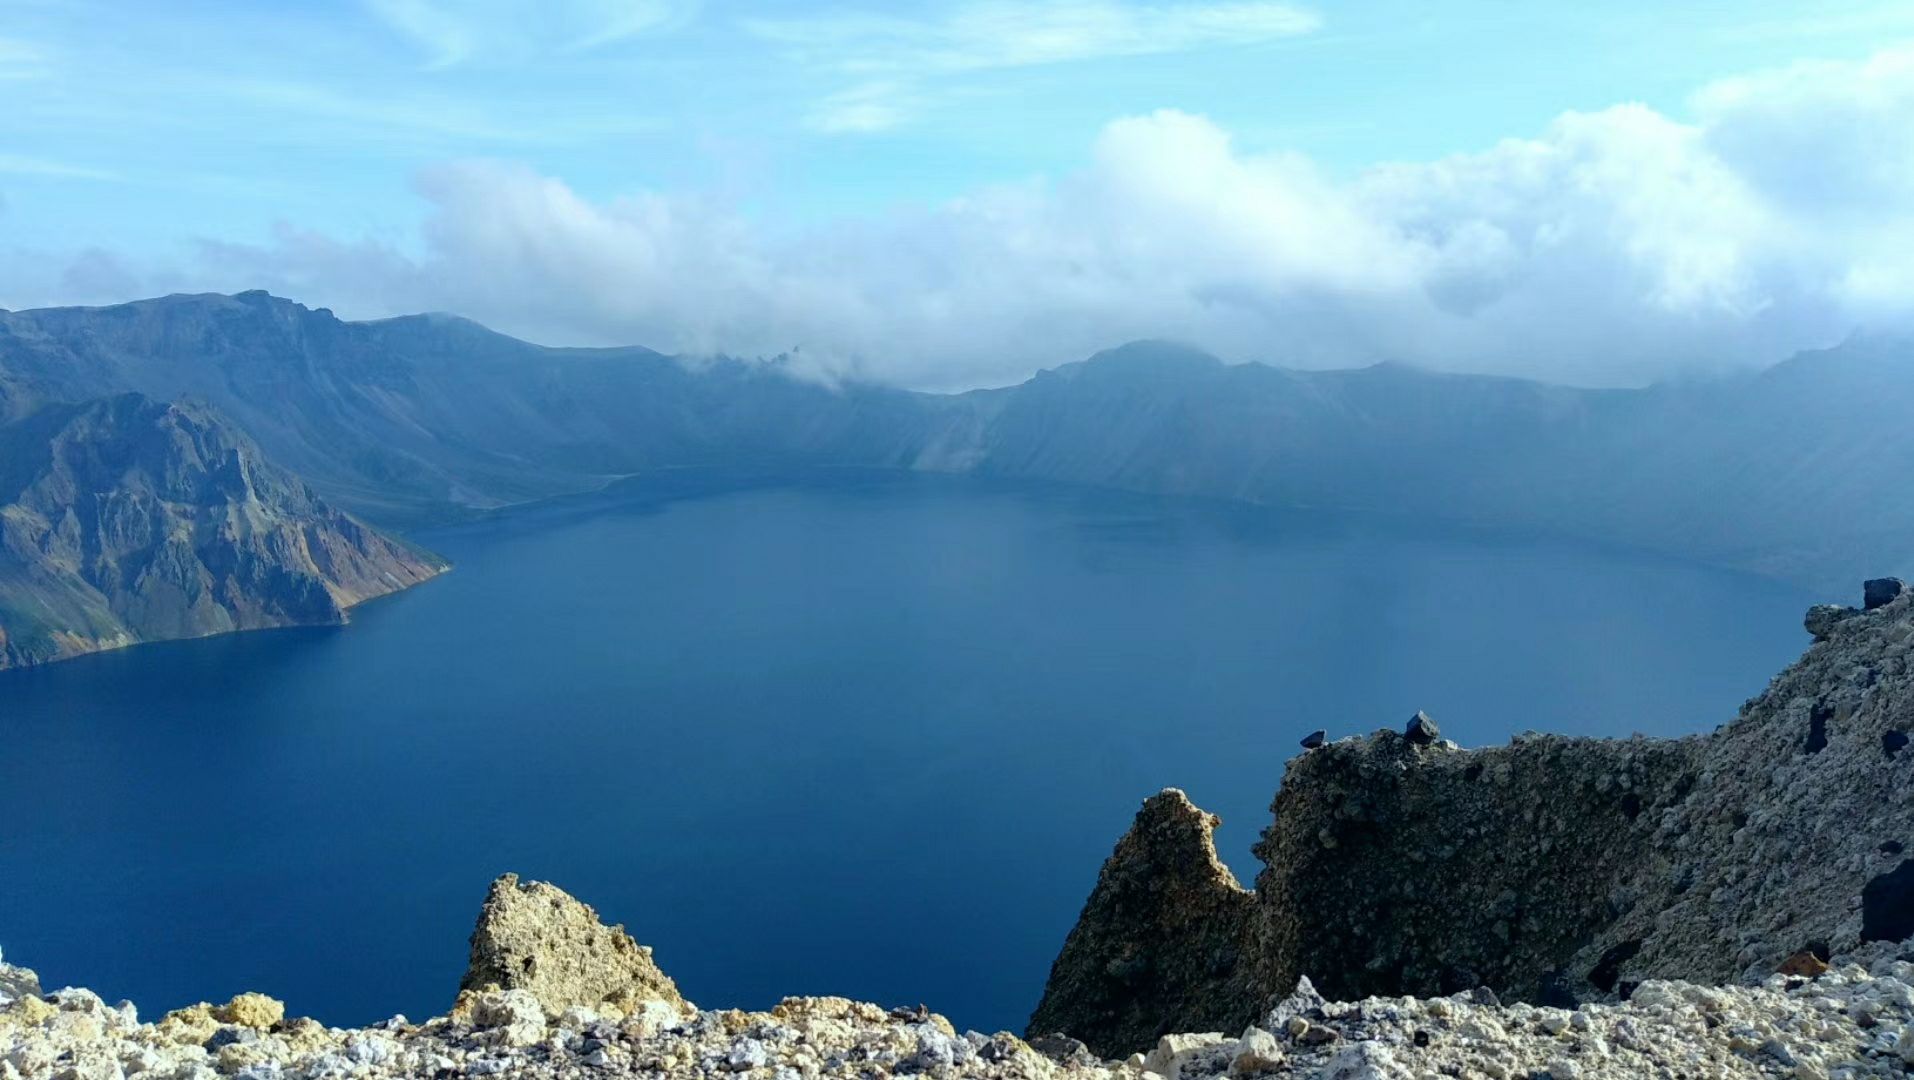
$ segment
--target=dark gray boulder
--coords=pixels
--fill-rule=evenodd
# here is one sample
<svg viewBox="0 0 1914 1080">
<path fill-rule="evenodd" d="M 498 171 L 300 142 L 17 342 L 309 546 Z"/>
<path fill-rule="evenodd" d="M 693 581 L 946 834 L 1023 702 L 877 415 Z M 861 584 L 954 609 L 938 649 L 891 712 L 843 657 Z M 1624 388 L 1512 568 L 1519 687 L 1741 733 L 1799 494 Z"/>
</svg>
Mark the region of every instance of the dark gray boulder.
<svg viewBox="0 0 1914 1080">
<path fill-rule="evenodd" d="M 1906 584 L 1900 579 L 1893 576 L 1867 580 L 1864 584 L 1864 609 L 1871 611 L 1890 603 L 1901 595 L 1906 589 Z"/>
</svg>

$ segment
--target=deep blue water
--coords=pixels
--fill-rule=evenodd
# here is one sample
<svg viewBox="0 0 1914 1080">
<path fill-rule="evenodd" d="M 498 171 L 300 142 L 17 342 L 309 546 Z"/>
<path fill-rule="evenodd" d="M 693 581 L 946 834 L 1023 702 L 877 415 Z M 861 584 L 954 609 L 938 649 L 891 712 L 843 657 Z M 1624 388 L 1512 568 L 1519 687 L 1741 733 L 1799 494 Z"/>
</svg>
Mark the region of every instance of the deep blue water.
<svg viewBox="0 0 1914 1080">
<path fill-rule="evenodd" d="M 1284 761 L 1307 730 L 1368 731 L 1426 708 L 1464 744 L 1496 743 L 1525 728 L 1605 734 L 1694 732 L 1722 722 L 1807 644 L 1798 619 L 1811 597 L 1760 579 L 1555 541 L 1102 493 L 935 478 L 835 474 L 771 486 L 689 476 L 423 535 L 458 566 L 440 581 L 364 607 L 344 630 L 292 630 L 150 646 L 0 676 L 0 947 L 55 986 L 74 982 L 158 1010 L 256 988 L 333 1024 L 442 1011 L 454 995 L 472 918 L 491 878 L 504 870 L 555 881 L 630 928 L 699 1004 L 761 1008 L 796 992 L 933 1006 L 966 1027 L 1020 1029 L 1101 862 L 1145 795 L 1174 784 L 1223 817 L 1221 853 L 1244 877 Z"/>
</svg>

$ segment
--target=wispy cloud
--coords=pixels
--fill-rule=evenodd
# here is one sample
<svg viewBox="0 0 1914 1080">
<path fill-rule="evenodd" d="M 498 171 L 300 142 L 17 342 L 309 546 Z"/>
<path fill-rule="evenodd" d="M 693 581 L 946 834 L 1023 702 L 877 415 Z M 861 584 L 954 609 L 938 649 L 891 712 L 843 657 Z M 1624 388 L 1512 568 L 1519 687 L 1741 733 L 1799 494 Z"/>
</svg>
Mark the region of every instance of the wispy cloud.
<svg viewBox="0 0 1914 1080">
<path fill-rule="evenodd" d="M 881 81 L 860 84 L 829 95 L 819 101 L 806 118 L 809 127 L 828 134 L 880 132 L 897 126 L 906 120 L 917 104 L 913 90 L 895 83 Z"/>
<path fill-rule="evenodd" d="M 1144 6 L 1097 0 L 1074 0 L 1057 4 L 971 3 L 933 21 L 847 13 L 791 20 L 752 19 L 743 25 L 759 37 L 790 47 L 809 62 L 863 75 L 914 72 L 956 72 L 1185 51 L 1208 46 L 1254 44 L 1311 32 L 1321 24 L 1316 15 L 1290 4 L 1258 1 Z"/>
<path fill-rule="evenodd" d="M 58 161 L 34 157 L 6 154 L 0 154 L 0 174 L 79 180 L 112 181 L 120 179 L 119 175 L 110 171 Z"/>
<path fill-rule="evenodd" d="M 32 43 L 12 38 L 0 37 L 0 79 L 8 80 L 44 77 L 48 72 L 48 58 L 44 49 Z"/>
<path fill-rule="evenodd" d="M 457 4 L 436 0 L 364 0 L 367 10 L 391 29 L 424 49 L 427 68 L 442 69 L 480 58 L 519 58 L 536 54 L 585 51 L 617 43 L 647 33 L 674 28 L 690 20 L 699 8 L 699 0 L 549 0 L 540 4 L 514 0 L 469 0 Z"/>
<path fill-rule="evenodd" d="M 975 72 L 1259 44 L 1310 33 L 1321 25 L 1315 13 L 1292 4 L 1262 0 L 1143 5 L 1106 0 L 1076 0 L 1040 5 L 985 0 L 962 4 L 938 18 L 917 19 L 848 11 L 807 18 L 743 20 L 746 32 L 782 48 L 799 64 L 861 80 L 857 84 L 824 98 L 811 115 L 812 126 L 827 132 L 869 132 L 895 126 L 914 110 L 925 82 Z"/>
<path fill-rule="evenodd" d="M 555 144 L 656 131 L 659 120 L 641 116 L 593 117 L 518 117 L 452 97 L 371 98 L 348 93 L 323 85 L 296 81 L 255 79 L 222 81 L 220 89 L 265 110 L 348 124 L 362 138 L 378 131 L 403 137 L 436 136 L 459 140 L 519 144 Z"/>
</svg>

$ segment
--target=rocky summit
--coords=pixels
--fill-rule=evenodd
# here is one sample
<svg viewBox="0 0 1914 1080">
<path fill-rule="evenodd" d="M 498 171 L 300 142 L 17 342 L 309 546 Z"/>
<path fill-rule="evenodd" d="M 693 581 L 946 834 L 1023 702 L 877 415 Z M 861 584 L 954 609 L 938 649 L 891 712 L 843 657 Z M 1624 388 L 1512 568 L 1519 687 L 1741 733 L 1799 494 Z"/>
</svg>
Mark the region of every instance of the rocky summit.
<svg viewBox="0 0 1914 1080">
<path fill-rule="evenodd" d="M 1850 1080 L 1914 1073 L 1914 754 L 1907 751 L 1914 704 L 1914 595 L 1873 586 L 1862 609 L 1816 608 L 1809 651 L 1714 734 L 1671 740 L 1518 736 L 1506 746 L 1467 751 L 1442 738 L 1434 718 L 1419 712 L 1401 729 L 1314 743 L 1290 762 L 1257 852 L 1264 865 L 1251 892 L 1215 856 L 1215 819 L 1174 789 L 1149 797 L 1103 868 L 1025 1034 L 962 1032 L 925 1007 L 792 997 L 767 1012 L 700 1009 L 685 1000 L 646 947 L 555 886 L 502 876 L 485 899 L 456 1001 L 444 1016 L 343 1030 L 287 1014 L 280 1002 L 249 992 L 142 1022 L 131 1003 L 109 1005 L 85 989 L 45 990 L 32 971 L 0 963 L 0 1079 L 440 1077 L 845 1077 L 1403 1080 L 1598 1080 L 1745 1077 Z"/>
</svg>

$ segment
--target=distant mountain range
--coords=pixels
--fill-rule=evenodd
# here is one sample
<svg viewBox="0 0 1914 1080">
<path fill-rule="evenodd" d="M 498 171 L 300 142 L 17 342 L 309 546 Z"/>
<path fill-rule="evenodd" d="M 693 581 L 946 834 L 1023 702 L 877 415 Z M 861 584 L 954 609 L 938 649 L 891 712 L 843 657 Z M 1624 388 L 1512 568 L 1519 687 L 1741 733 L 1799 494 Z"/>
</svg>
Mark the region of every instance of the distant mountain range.
<svg viewBox="0 0 1914 1080">
<path fill-rule="evenodd" d="M 1045 372 L 1018 386 L 948 395 L 806 381 L 771 363 L 669 357 L 643 348 L 541 348 L 444 314 L 352 323 L 261 292 L 167 297 L 108 307 L 0 313 L 0 418 L 7 426 L 7 522 L 23 515 L 14 461 L 78 405 L 136 392 L 156 402 L 196 402 L 178 415 L 245 432 L 229 436 L 258 475 L 275 477 L 269 491 L 215 497 L 275 508 L 287 527 L 356 528 L 371 579 L 312 564 L 330 593 L 349 602 L 372 579 L 410 583 L 436 564 L 331 508 L 335 505 L 382 526 L 401 528 L 604 485 L 611 479 L 671 466 L 849 464 L 1033 478 L 1152 492 L 1372 512 L 1556 533 L 1766 573 L 1820 587 L 1914 565 L 1914 429 L 1914 345 L 1863 338 L 1746 376 L 1637 390 L 1584 390 L 1506 378 L 1439 374 L 1393 365 L 1343 371 L 1298 371 L 1258 364 L 1229 365 L 1180 345 L 1141 341 Z M 104 601 L 40 609 L 33 624 L 107 641 L 130 601 L 95 584 Z M 23 570 L 0 563 L 0 629 L 20 641 Z M 120 477 L 88 477 L 98 492 L 121 490 Z M 178 635 L 127 625 L 137 638 Z"/>
</svg>

